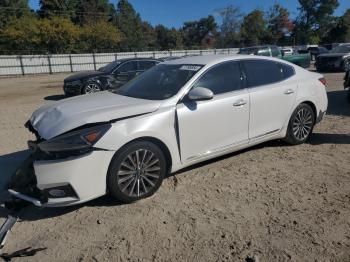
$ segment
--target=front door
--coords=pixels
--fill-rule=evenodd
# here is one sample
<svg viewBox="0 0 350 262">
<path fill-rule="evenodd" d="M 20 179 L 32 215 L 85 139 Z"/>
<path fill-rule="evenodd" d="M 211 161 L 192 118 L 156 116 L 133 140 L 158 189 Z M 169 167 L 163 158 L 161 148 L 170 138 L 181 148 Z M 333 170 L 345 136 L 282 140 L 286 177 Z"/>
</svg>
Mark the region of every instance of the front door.
<svg viewBox="0 0 350 262">
<path fill-rule="evenodd" d="M 210 89 L 214 94 L 214 99 L 206 101 L 197 101 L 197 102 L 185 100 L 177 105 L 177 113 L 179 128 L 179 134 L 181 158 L 184 163 L 191 162 L 220 152 L 230 148 L 237 144 L 247 142 L 248 138 L 249 106 L 249 94 L 247 90 L 243 88 L 241 72 L 239 62 L 233 61 L 229 61 L 215 66 L 211 68 L 198 79 L 192 88 L 201 87 Z"/>
</svg>

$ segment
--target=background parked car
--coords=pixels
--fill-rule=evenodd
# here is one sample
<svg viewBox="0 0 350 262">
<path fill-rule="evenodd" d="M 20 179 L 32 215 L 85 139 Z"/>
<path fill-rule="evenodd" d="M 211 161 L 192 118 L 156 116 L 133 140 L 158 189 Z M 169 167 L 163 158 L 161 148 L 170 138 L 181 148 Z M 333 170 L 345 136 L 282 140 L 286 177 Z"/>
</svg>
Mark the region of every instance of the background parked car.
<svg viewBox="0 0 350 262">
<path fill-rule="evenodd" d="M 318 47 L 309 47 L 308 50 L 310 52 L 311 58 L 312 61 L 316 60 L 317 57 L 321 54 L 325 54 L 329 52 L 329 50 L 324 47 L 320 46 Z"/>
<path fill-rule="evenodd" d="M 83 94 L 92 93 L 113 88 L 117 88 L 121 86 L 132 79 L 137 75 L 143 72 L 157 64 L 163 61 L 159 59 L 147 58 L 134 58 L 132 59 L 123 59 L 112 62 L 106 66 L 102 67 L 97 71 L 86 71 L 77 73 L 72 75 L 68 77 L 64 80 L 64 91 L 66 95 L 78 95 Z"/>
<path fill-rule="evenodd" d="M 265 45 L 267 46 L 257 46 L 242 48 L 240 49 L 239 54 L 257 55 L 262 56 L 267 56 L 279 58 L 295 64 L 304 68 L 308 68 L 310 66 L 311 58 L 310 60 L 310 55 L 308 52 L 304 54 L 296 53 L 290 54 L 292 55 L 283 54 L 277 46 L 269 45 Z"/>
<path fill-rule="evenodd" d="M 317 70 L 318 71 L 322 72 L 323 71 L 345 71 L 350 62 L 350 44 L 342 44 L 334 48 L 326 54 L 322 54 L 317 57 L 315 65 Z"/>
<path fill-rule="evenodd" d="M 280 47 L 280 50 L 282 54 L 287 55 L 292 55 L 294 52 L 293 48 Z"/>
<path fill-rule="evenodd" d="M 346 69 L 346 73 L 344 79 L 344 89 L 345 89 L 349 90 L 347 92 L 347 97 L 349 104 L 350 102 L 350 65 L 348 62 Z"/>
</svg>

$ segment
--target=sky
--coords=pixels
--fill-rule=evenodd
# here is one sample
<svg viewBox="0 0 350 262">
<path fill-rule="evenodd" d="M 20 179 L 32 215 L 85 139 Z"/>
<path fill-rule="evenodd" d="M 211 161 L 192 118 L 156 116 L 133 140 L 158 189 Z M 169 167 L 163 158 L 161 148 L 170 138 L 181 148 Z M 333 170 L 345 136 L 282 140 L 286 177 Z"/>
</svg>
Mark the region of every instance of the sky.
<svg viewBox="0 0 350 262">
<path fill-rule="evenodd" d="M 297 15 L 298 0 L 287 0 L 283 1 L 273 0 L 129 0 L 137 12 L 139 12 L 143 20 L 150 22 L 153 25 L 162 24 L 168 27 L 172 27 L 179 28 L 184 22 L 189 21 L 197 20 L 197 19 L 211 15 L 217 16 L 217 11 L 229 5 L 233 5 L 239 7 L 243 13 L 248 13 L 257 8 L 267 10 L 275 3 L 280 3 L 289 10 L 292 17 Z M 338 9 L 336 10 L 335 15 L 342 15 L 348 7 L 350 8 L 350 0 L 339 0 L 340 5 Z M 30 6 L 34 9 L 39 9 L 39 0 L 29 0 Z M 112 3 L 118 2 L 117 0 L 113 0 Z"/>
</svg>

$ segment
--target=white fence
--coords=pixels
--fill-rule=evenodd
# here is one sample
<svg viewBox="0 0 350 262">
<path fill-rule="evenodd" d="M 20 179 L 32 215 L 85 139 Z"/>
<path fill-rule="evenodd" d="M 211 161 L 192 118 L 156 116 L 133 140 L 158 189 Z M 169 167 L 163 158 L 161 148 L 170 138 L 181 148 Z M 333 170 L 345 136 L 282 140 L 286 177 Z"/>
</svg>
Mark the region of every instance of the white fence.
<svg viewBox="0 0 350 262">
<path fill-rule="evenodd" d="M 211 54 L 234 54 L 238 52 L 238 49 L 234 48 L 235 49 L 216 49 L 194 50 L 159 51 L 141 52 L 115 53 L 105 53 L 83 54 L 69 54 L 47 55 L 24 55 L 18 56 L 14 55 L 8 56 L 0 56 L 0 76 L 22 75 L 39 74 L 50 74 L 64 72 L 73 72 L 87 70 L 95 70 L 109 63 L 118 59 L 141 57 L 149 57 L 158 58 L 170 56 L 202 55 Z"/>
</svg>

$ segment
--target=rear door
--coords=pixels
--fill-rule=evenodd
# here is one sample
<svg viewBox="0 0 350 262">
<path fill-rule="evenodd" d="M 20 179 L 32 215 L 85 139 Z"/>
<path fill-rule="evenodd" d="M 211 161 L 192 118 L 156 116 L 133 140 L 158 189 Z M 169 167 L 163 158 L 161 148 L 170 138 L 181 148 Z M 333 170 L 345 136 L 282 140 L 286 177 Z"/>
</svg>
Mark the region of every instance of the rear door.
<svg viewBox="0 0 350 262">
<path fill-rule="evenodd" d="M 250 95 L 250 110 L 249 133 L 249 139 L 251 140 L 274 134 L 280 131 L 284 125 L 288 122 L 296 96 L 297 86 L 297 82 L 291 78 L 295 73 L 293 67 L 283 63 L 276 62 L 276 61 L 257 59 L 250 59 L 243 61 L 247 84 Z"/>
</svg>

